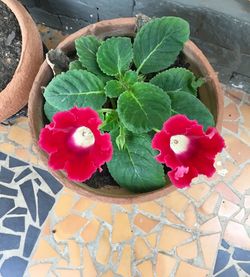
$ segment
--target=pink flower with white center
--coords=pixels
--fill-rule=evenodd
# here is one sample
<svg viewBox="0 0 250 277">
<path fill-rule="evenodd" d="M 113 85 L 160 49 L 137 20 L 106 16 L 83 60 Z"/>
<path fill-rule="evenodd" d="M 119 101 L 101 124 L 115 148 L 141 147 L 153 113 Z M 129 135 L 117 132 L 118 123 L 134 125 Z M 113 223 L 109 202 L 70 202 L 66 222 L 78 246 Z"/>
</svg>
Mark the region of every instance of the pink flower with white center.
<svg viewBox="0 0 250 277">
<path fill-rule="evenodd" d="M 59 112 L 54 115 L 51 123 L 45 126 L 41 131 L 39 141 L 39 146 L 49 154 L 49 166 L 54 170 L 64 170 L 68 173 L 68 178 L 72 180 L 82 182 L 90 178 L 97 169 L 101 170 L 101 166 L 106 162 L 111 161 L 113 150 L 110 135 L 106 133 L 102 135 L 98 128 L 102 122 L 98 115 L 98 113 L 90 108 L 79 108 L 75 107 L 70 110 L 62 112 Z"/>
<path fill-rule="evenodd" d="M 223 139 L 214 127 L 209 127 L 205 133 L 203 127 L 195 120 L 190 120 L 184 115 L 179 114 L 172 117 L 165 122 L 161 131 L 156 133 L 152 141 L 152 148 L 160 151 L 159 155 L 155 157 L 157 161 L 164 164 L 172 169 L 172 170 L 167 173 L 171 181 L 176 187 L 181 188 L 189 186 L 193 178 L 197 177 L 199 174 L 203 174 L 210 178 L 215 172 L 214 162 L 216 154 L 222 151 L 225 146 L 224 140 Z"/>
</svg>

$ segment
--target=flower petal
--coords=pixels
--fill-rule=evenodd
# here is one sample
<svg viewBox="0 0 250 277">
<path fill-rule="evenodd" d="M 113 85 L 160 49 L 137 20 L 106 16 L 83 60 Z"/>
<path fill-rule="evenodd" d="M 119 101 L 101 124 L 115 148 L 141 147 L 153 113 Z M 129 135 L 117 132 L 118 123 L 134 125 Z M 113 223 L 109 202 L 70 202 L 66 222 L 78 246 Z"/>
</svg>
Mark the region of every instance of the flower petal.
<svg viewBox="0 0 250 277">
<path fill-rule="evenodd" d="M 174 185 L 178 188 L 180 188 L 189 187 L 191 183 L 192 179 L 198 176 L 198 173 L 196 169 L 191 167 L 188 167 L 180 166 L 168 172 L 168 175 L 173 185 Z"/>
</svg>

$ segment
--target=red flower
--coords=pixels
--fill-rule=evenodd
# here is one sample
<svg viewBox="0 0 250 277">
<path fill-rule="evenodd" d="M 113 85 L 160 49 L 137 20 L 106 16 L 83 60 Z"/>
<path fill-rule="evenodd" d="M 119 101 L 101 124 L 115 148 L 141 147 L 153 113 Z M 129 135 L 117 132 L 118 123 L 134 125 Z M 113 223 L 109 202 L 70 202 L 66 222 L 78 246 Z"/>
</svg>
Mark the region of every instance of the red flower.
<svg viewBox="0 0 250 277">
<path fill-rule="evenodd" d="M 53 117 L 53 121 L 40 131 L 39 146 L 49 154 L 49 165 L 52 169 L 57 170 L 62 169 L 66 171 L 69 179 L 81 182 L 89 179 L 98 167 L 101 171 L 101 166 L 106 162 L 111 160 L 113 150 L 110 135 L 106 133 L 105 134 L 101 134 L 98 127 L 102 122 L 97 113 L 97 112 L 89 108 L 79 108 L 75 107 L 70 110 L 56 113 Z"/>
<path fill-rule="evenodd" d="M 216 154 L 222 151 L 225 146 L 224 140 L 214 127 L 209 127 L 206 132 L 203 131 L 203 127 L 195 120 L 189 120 L 186 116 L 178 114 L 172 117 L 165 122 L 161 131 L 156 133 L 152 141 L 152 147 L 160 151 L 159 155 L 155 157 L 157 161 L 164 164 L 173 170 L 167 173 L 172 183 L 179 188 L 182 188 L 190 185 L 191 180 L 199 174 L 203 174 L 210 177 L 215 173 L 214 162 Z"/>
</svg>

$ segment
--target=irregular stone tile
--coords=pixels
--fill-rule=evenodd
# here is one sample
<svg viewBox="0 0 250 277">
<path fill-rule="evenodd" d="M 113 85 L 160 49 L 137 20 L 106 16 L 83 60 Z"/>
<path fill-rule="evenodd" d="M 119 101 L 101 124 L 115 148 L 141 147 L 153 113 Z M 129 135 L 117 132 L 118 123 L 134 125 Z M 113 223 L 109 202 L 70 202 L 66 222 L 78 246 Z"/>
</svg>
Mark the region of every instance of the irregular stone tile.
<svg viewBox="0 0 250 277">
<path fill-rule="evenodd" d="M 164 202 L 166 207 L 170 209 L 172 209 L 178 213 L 183 211 L 185 207 L 186 207 L 188 203 L 188 199 L 178 191 L 175 191 L 166 196 Z"/>
<path fill-rule="evenodd" d="M 7 157 L 7 155 L 1 152 L 0 153 L 0 160 L 5 161 Z"/>
<path fill-rule="evenodd" d="M 0 182 L 5 183 L 6 183 L 10 184 L 12 181 L 14 177 L 15 173 L 11 170 L 10 170 L 7 168 L 3 166 L 1 166 L 0 171 Z"/>
<path fill-rule="evenodd" d="M 223 127 L 227 129 L 236 134 L 238 134 L 239 126 L 239 122 L 237 121 L 223 121 Z"/>
<path fill-rule="evenodd" d="M 219 199 L 219 196 L 217 192 L 213 192 L 203 204 L 199 209 L 201 212 L 207 215 L 212 214 L 214 211 L 217 203 Z"/>
<path fill-rule="evenodd" d="M 227 145 L 227 150 L 232 158 L 239 164 L 241 164 L 245 162 L 249 159 L 250 155 L 250 147 L 240 140 L 235 136 L 231 135 L 225 135 L 224 137 L 226 145 Z"/>
<path fill-rule="evenodd" d="M 191 241 L 193 242 L 177 247 L 177 252 L 178 256 L 182 259 L 192 259 L 196 258 L 197 254 L 197 245 L 196 241 Z"/>
<path fill-rule="evenodd" d="M 244 202 L 244 206 L 246 209 L 250 209 L 250 195 L 246 195 L 245 198 Z"/>
<path fill-rule="evenodd" d="M 110 234 L 108 229 L 104 229 L 103 233 L 100 239 L 98 244 L 98 248 L 96 256 L 96 261 L 104 265 L 106 265 L 108 262 L 110 258 L 111 249 L 110 244 L 110 237 L 109 239 Z"/>
<path fill-rule="evenodd" d="M 195 184 L 191 186 L 191 187 L 186 190 L 187 194 L 191 196 L 194 200 L 198 201 L 202 198 L 210 191 L 210 187 L 206 184 L 204 183 L 200 183 L 202 184 Z"/>
<path fill-rule="evenodd" d="M 21 160 L 30 161 L 30 157 L 32 156 L 28 150 L 27 148 L 19 147 L 15 149 L 15 151 L 14 155 L 20 159 Z"/>
<path fill-rule="evenodd" d="M 2 233 L 0 233 L 0 251 L 2 251 L 14 249 L 18 249 L 20 245 L 21 236 L 17 235 Z"/>
<path fill-rule="evenodd" d="M 49 212 L 53 206 L 55 202 L 55 201 L 54 197 L 51 196 L 47 193 L 39 189 L 37 193 L 38 204 L 38 208 L 39 226 L 41 226 L 42 225 L 47 217 Z"/>
<path fill-rule="evenodd" d="M 68 261 L 67 261 L 64 259 L 60 259 L 57 263 L 57 267 L 59 268 L 64 267 L 68 267 L 69 265 Z"/>
<path fill-rule="evenodd" d="M 229 249 L 230 245 L 223 239 L 222 238 L 221 245 L 224 249 Z"/>
<path fill-rule="evenodd" d="M 0 218 L 2 217 L 15 207 L 15 203 L 13 199 L 6 198 L 4 197 L 0 197 Z"/>
<path fill-rule="evenodd" d="M 36 210 L 36 202 L 33 185 L 31 180 L 27 180 L 22 184 L 20 186 L 23 196 L 29 211 L 34 222 L 36 221 L 36 215 L 37 217 Z"/>
<path fill-rule="evenodd" d="M 167 220 L 171 222 L 172 223 L 177 224 L 181 224 L 182 222 L 178 219 L 176 215 L 169 210 L 166 211 L 166 216 Z"/>
<path fill-rule="evenodd" d="M 9 167 L 11 168 L 23 166 L 28 166 L 29 164 L 25 162 L 10 156 L 9 159 Z"/>
<path fill-rule="evenodd" d="M 148 233 L 152 231 L 159 222 L 155 220 L 149 218 L 139 213 L 140 214 L 137 214 L 134 220 L 134 224 L 139 228 L 145 232 Z"/>
<path fill-rule="evenodd" d="M 211 235 L 205 236 L 200 237 L 200 243 L 203 255 L 204 260 L 206 267 L 211 268 L 213 264 L 216 257 L 217 250 L 219 245 L 220 238 L 220 234 L 215 234 Z"/>
<path fill-rule="evenodd" d="M 18 182 L 33 172 L 31 170 L 30 168 L 27 168 L 25 169 L 13 180 L 17 183 Z"/>
<path fill-rule="evenodd" d="M 2 277 L 22 277 L 24 273 L 28 263 L 27 261 L 19 257 L 15 256 L 9 258 L 4 261 L 0 270 Z"/>
<path fill-rule="evenodd" d="M 218 216 L 215 217 L 209 220 L 203 224 L 201 225 L 200 230 L 200 231 L 204 232 L 211 233 L 221 232 L 221 226 L 219 221 Z"/>
<path fill-rule="evenodd" d="M 41 184 L 41 183 L 40 179 L 36 178 L 34 180 L 37 185 L 40 186 Z"/>
<path fill-rule="evenodd" d="M 172 257 L 165 255 L 161 253 L 158 253 L 156 265 L 156 276 L 159 277 L 163 277 L 170 276 L 170 275 L 174 268 L 176 263 L 176 259 Z"/>
<path fill-rule="evenodd" d="M 62 189 L 62 186 L 60 182 L 55 178 L 47 171 L 40 168 L 34 167 L 33 167 L 35 170 L 42 178 L 47 184 L 53 193 L 56 194 Z"/>
<path fill-rule="evenodd" d="M 250 105 L 244 104 L 240 106 L 240 110 L 244 120 L 244 125 L 249 131 L 250 129 L 250 115 L 249 110 L 249 106 Z"/>
<path fill-rule="evenodd" d="M 80 271 L 75 269 L 57 269 L 56 271 L 55 269 L 55 274 L 56 272 L 57 276 L 64 277 L 70 277 L 68 276 L 77 277 L 81 277 Z"/>
<path fill-rule="evenodd" d="M 115 277 L 114 273 L 110 270 L 105 273 L 100 276 L 102 277 Z"/>
<path fill-rule="evenodd" d="M 58 199 L 54 208 L 54 212 L 57 217 L 63 217 L 70 213 L 70 209 L 72 208 L 74 201 L 74 195 L 72 194 L 62 194 L 59 199 Z"/>
<path fill-rule="evenodd" d="M 16 208 L 7 214 L 13 214 L 18 215 L 23 214 L 27 214 L 27 209 L 23 207 L 18 207 Z"/>
<path fill-rule="evenodd" d="M 245 250 L 240 248 L 235 247 L 232 257 L 234 260 L 241 261 L 250 261 L 250 252 L 249 250 Z"/>
<path fill-rule="evenodd" d="M 231 103 L 224 108 L 224 113 L 223 120 L 236 120 L 238 119 L 240 115 L 237 107 L 235 103 Z"/>
<path fill-rule="evenodd" d="M 83 257 L 84 265 L 83 272 L 83 276 L 95 277 L 97 276 L 97 272 L 92 261 L 92 259 L 87 248 L 85 246 L 83 249 Z"/>
<path fill-rule="evenodd" d="M 78 201 L 74 206 L 73 209 L 79 212 L 82 212 L 86 210 L 92 206 L 94 205 L 92 204 L 96 203 L 84 197 L 81 197 Z"/>
<path fill-rule="evenodd" d="M 233 277 L 239 277 L 239 276 L 236 269 L 235 268 L 233 264 L 232 266 L 227 269 L 221 273 L 216 276 L 217 277 L 230 277 L 228 276 Z"/>
<path fill-rule="evenodd" d="M 80 248 L 79 244 L 78 244 L 73 240 L 69 240 L 68 243 L 68 252 L 70 261 L 70 265 L 74 267 L 82 266 L 81 265 L 81 259 Z"/>
<path fill-rule="evenodd" d="M 238 264 L 240 267 L 242 269 L 247 273 L 250 275 L 250 264 L 248 263 L 238 263 Z"/>
<path fill-rule="evenodd" d="M 229 242 L 233 245 L 244 248 L 250 249 L 250 239 L 243 225 L 240 224 L 232 221 L 229 221 L 226 227 L 224 234 L 224 239 L 228 242 Z"/>
<path fill-rule="evenodd" d="M 193 276 L 205 277 L 209 276 L 209 271 L 195 266 L 189 264 L 185 262 L 181 261 L 179 266 L 176 272 L 175 277 Z"/>
<path fill-rule="evenodd" d="M 250 133 L 245 127 L 241 126 L 240 127 L 239 136 L 242 141 L 247 144 L 250 145 Z"/>
<path fill-rule="evenodd" d="M 143 238 L 139 237 L 137 237 L 135 241 L 134 251 L 136 259 L 142 259 L 146 256 L 150 254 L 151 251 L 150 250 L 146 244 Z"/>
<path fill-rule="evenodd" d="M 249 188 L 250 172 L 250 164 L 246 165 L 242 171 L 241 170 L 240 176 L 237 177 L 233 184 L 234 188 L 240 192 L 240 193 L 244 194 L 246 190 L 250 189 Z"/>
<path fill-rule="evenodd" d="M 160 205 L 152 201 L 150 202 L 146 202 L 138 205 L 138 209 L 146 212 L 149 213 L 159 216 L 161 213 L 162 209 Z"/>
<path fill-rule="evenodd" d="M 57 253 L 50 245 L 45 239 L 41 238 L 40 240 L 39 238 L 38 244 L 36 248 L 35 254 L 33 255 L 33 259 L 38 260 L 40 260 L 54 258 L 58 257 L 58 255 Z"/>
<path fill-rule="evenodd" d="M 85 243 L 91 242 L 91 241 L 95 240 L 98 233 L 99 232 L 100 224 L 96 219 L 92 219 L 94 220 L 90 221 L 81 233 L 81 237 L 82 237 Z"/>
<path fill-rule="evenodd" d="M 141 274 L 142 277 L 154 276 L 153 269 L 153 267 L 151 261 L 147 260 L 143 262 L 138 265 L 137 268 Z"/>
<path fill-rule="evenodd" d="M 15 146 L 13 144 L 9 143 L 1 143 L 0 145 L 0 149 L 6 153 L 9 154 L 13 154 L 15 151 Z"/>
<path fill-rule="evenodd" d="M 191 234 L 187 232 L 183 231 L 179 229 L 174 228 L 170 226 L 165 226 L 162 231 L 158 247 L 160 249 L 158 250 L 168 251 L 182 243 L 186 240 L 191 237 Z"/>
<path fill-rule="evenodd" d="M 37 264 L 29 267 L 29 275 L 30 277 L 47 276 L 48 273 L 52 265 L 51 263 L 43 263 L 41 264 Z"/>
<path fill-rule="evenodd" d="M 154 247 L 152 248 L 156 247 L 157 237 L 157 233 L 152 233 L 154 234 L 151 234 L 146 237 L 148 242 L 151 246 L 152 247 Z"/>
<path fill-rule="evenodd" d="M 126 213 L 116 213 L 114 216 L 113 226 L 112 235 L 112 243 L 116 243 L 128 240 L 132 237 L 132 233 L 128 216 Z"/>
<path fill-rule="evenodd" d="M 37 227 L 30 225 L 28 227 L 25 239 L 23 254 L 23 256 L 28 258 L 30 256 L 33 249 L 37 241 L 38 237 L 40 233 L 40 229 L 37 228 Z"/>
<path fill-rule="evenodd" d="M 18 192 L 18 190 L 6 187 L 7 186 L 0 185 L 0 194 L 2 195 L 13 196 L 17 196 Z"/>
<path fill-rule="evenodd" d="M 230 254 L 226 251 L 222 250 L 218 250 L 216 261 L 214 269 L 213 274 L 215 274 L 223 269 L 228 263 L 230 258 Z"/>
<path fill-rule="evenodd" d="M 46 220 L 44 225 L 42 229 L 42 236 L 49 236 L 51 233 L 50 222 L 50 218 L 46 218 L 48 219 Z"/>
<path fill-rule="evenodd" d="M 184 222 L 187 227 L 192 228 L 194 227 L 197 221 L 196 219 L 196 215 L 195 210 L 192 204 L 188 205 L 184 212 Z"/>
<path fill-rule="evenodd" d="M 219 183 L 218 185 L 217 183 L 215 190 L 216 188 L 216 191 L 220 193 L 223 198 L 235 204 L 239 204 L 241 200 L 240 199 L 228 186 L 223 183 Z"/>
<path fill-rule="evenodd" d="M 31 133 L 28 131 L 24 129 L 19 127 L 20 126 L 12 126 L 9 131 L 8 135 L 8 139 L 15 142 L 16 143 L 23 146 L 24 147 L 28 148 L 31 144 L 32 142 Z"/>
<path fill-rule="evenodd" d="M 233 161 L 229 160 L 226 160 L 224 164 L 224 166 L 227 171 L 227 172 L 223 179 L 224 179 L 225 184 L 226 184 L 231 181 L 231 179 L 235 176 L 236 176 L 237 173 L 239 169 L 237 163 Z M 228 200 L 230 200 L 229 198 Z M 234 202 L 233 200 L 232 202 Z"/>
<path fill-rule="evenodd" d="M 123 249 L 122 255 L 120 261 L 120 263 L 116 272 L 116 273 L 127 277 L 131 276 L 131 247 L 129 245 L 125 245 Z"/>
<path fill-rule="evenodd" d="M 3 226 L 13 231 L 18 232 L 24 232 L 25 230 L 25 218 L 22 216 L 18 217 L 13 217 L 5 218 L 3 221 Z"/>
<path fill-rule="evenodd" d="M 93 210 L 93 214 L 101 219 L 106 222 L 110 224 L 112 224 L 112 219 L 111 204 L 103 203 L 97 203 L 95 208 Z"/>
<path fill-rule="evenodd" d="M 74 235 L 77 232 L 88 222 L 85 218 L 72 214 L 70 215 L 69 215 L 61 221 L 54 226 L 54 237 L 57 242 L 68 239 Z"/>
<path fill-rule="evenodd" d="M 221 203 L 221 204 L 218 214 L 220 216 L 226 217 L 230 217 L 234 214 L 240 210 L 240 207 L 231 202 L 227 200 L 223 200 Z"/>
</svg>

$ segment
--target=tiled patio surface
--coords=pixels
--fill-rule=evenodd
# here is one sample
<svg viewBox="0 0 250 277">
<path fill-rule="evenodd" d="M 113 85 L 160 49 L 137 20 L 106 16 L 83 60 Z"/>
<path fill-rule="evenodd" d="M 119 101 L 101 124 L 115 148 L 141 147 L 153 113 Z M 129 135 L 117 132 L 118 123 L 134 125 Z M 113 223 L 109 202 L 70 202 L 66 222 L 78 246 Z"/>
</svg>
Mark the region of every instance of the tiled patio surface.
<svg viewBox="0 0 250 277">
<path fill-rule="evenodd" d="M 169 276 L 184 277 L 188 276 L 197 277 L 209 276 L 224 277 L 249 276 L 250 272 L 250 95 L 240 91 L 228 90 L 224 87 L 225 103 L 223 129 L 222 133 L 226 141 L 227 148 L 216 160 L 217 173 L 210 179 L 202 177 L 196 180 L 189 189 L 175 191 L 165 197 L 151 202 L 135 205 L 114 205 L 91 201 L 61 186 L 45 169 L 41 164 L 32 144 L 27 118 L 23 117 L 16 120 L 12 126 L 0 126 L 0 189 L 0 273 L 4 277 L 26 276 L 37 277 L 41 276 L 76 277 L 110 277 L 114 276 L 135 277 L 165 277 Z"/>
</svg>

